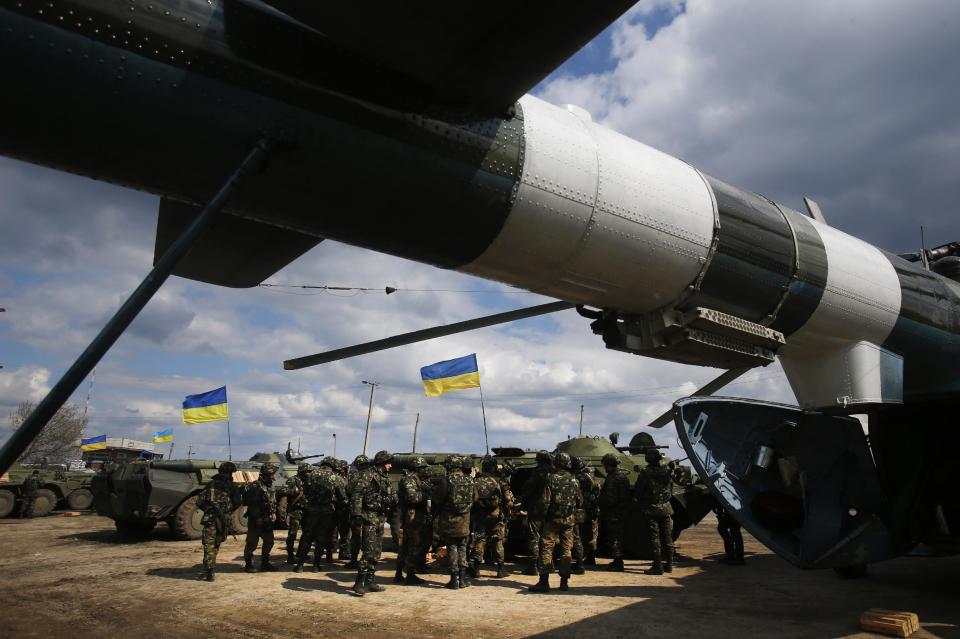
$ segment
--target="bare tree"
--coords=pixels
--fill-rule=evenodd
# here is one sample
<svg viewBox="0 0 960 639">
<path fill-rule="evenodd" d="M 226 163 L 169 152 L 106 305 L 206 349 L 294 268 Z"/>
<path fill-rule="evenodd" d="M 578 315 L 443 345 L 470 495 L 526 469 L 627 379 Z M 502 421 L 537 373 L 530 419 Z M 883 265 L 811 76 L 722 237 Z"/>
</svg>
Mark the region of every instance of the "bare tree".
<svg viewBox="0 0 960 639">
<path fill-rule="evenodd" d="M 87 424 L 87 420 L 78 406 L 66 404 L 58 410 L 25 451 L 19 461 L 30 463 L 40 462 L 45 457 L 49 463 L 61 463 L 76 457 L 78 442 Z M 21 402 L 9 417 L 11 426 L 15 431 L 35 408 L 35 404 L 28 402 Z"/>
</svg>

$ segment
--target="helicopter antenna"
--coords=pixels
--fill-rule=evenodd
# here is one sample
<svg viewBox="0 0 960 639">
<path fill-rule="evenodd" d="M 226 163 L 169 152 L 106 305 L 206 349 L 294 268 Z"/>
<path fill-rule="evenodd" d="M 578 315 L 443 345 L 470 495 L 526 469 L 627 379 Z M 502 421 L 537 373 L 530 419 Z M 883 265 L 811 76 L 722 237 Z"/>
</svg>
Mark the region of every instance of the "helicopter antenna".
<svg viewBox="0 0 960 639">
<path fill-rule="evenodd" d="M 929 260 L 925 246 L 924 228 L 923 225 L 920 225 L 920 230 L 921 250 L 920 254 L 922 263 L 925 270 L 930 270 Z"/>
</svg>

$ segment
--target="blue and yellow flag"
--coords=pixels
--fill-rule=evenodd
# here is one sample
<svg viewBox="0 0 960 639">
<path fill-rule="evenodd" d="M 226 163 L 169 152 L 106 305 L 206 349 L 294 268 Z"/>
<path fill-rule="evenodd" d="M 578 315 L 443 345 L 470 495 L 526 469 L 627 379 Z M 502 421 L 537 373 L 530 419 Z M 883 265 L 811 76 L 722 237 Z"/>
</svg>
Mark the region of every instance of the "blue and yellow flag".
<svg viewBox="0 0 960 639">
<path fill-rule="evenodd" d="M 449 391 L 480 387 L 480 380 L 476 354 L 472 354 L 464 357 L 439 362 L 421 368 L 421 375 L 425 392 L 428 397 L 439 396 Z"/>
<path fill-rule="evenodd" d="M 183 422 L 190 424 L 228 420 L 228 408 L 226 386 L 204 393 L 187 396 L 183 402 Z"/>
<path fill-rule="evenodd" d="M 156 432 L 153 436 L 153 443 L 173 442 L 173 428 L 168 429 Z"/>
<path fill-rule="evenodd" d="M 104 434 L 96 437 L 81 439 L 81 444 L 80 449 L 83 451 L 93 451 L 106 449 L 107 445 L 107 436 Z"/>
</svg>

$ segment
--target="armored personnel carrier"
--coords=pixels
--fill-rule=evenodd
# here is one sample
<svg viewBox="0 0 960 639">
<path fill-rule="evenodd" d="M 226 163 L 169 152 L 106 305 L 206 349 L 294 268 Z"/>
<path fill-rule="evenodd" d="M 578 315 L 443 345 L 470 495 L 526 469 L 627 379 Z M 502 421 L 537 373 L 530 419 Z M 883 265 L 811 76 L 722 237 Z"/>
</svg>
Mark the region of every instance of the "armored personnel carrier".
<svg viewBox="0 0 960 639">
<path fill-rule="evenodd" d="M 200 539 L 202 511 L 197 508 L 197 497 L 204 486 L 212 480 L 223 460 L 192 460 L 138 461 L 126 463 L 111 472 L 98 474 L 93 480 L 92 489 L 97 512 L 114 520 L 117 529 L 122 535 L 134 537 L 147 535 L 160 522 L 166 523 L 176 536 L 186 539 Z M 282 486 L 288 478 L 296 474 L 298 461 L 316 456 L 294 457 L 289 450 L 284 454 L 277 452 L 256 454 L 247 461 L 236 461 L 237 469 L 234 479 L 239 485 L 255 481 L 263 464 L 271 461 L 279 466 L 275 479 L 275 487 Z M 231 516 L 235 533 L 246 533 L 245 507 L 240 507 Z"/>
<path fill-rule="evenodd" d="M 0 475 L 0 518 L 8 516 L 15 511 L 22 499 L 22 485 L 26 478 L 35 471 L 39 471 L 40 487 L 34 505 L 34 516 L 47 515 L 61 503 L 74 510 L 84 510 L 91 507 L 93 496 L 90 489 L 94 473 L 90 471 L 71 471 L 61 464 L 48 465 L 14 464 L 8 472 Z"/>
</svg>

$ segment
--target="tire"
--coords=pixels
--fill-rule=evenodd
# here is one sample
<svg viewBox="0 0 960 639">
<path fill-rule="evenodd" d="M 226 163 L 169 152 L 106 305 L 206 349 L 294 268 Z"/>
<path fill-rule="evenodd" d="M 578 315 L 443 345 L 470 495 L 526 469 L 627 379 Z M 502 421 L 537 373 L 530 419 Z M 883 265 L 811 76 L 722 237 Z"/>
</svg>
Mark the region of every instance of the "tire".
<svg viewBox="0 0 960 639">
<path fill-rule="evenodd" d="M 93 505 L 93 495 L 91 491 L 84 488 L 75 490 L 69 494 L 66 501 L 70 509 L 75 510 L 87 510 Z"/>
<path fill-rule="evenodd" d="M 867 572 L 867 564 L 854 564 L 852 565 L 835 567 L 834 570 L 837 575 L 844 579 L 858 579 L 864 577 Z"/>
<path fill-rule="evenodd" d="M 141 539 L 146 537 L 152 531 L 157 521 L 133 522 L 119 520 L 115 520 L 115 526 L 118 532 L 122 537 L 130 539 Z"/>
<path fill-rule="evenodd" d="M 4 489 L 0 489 L 0 518 L 9 516 L 16 506 L 16 496 L 12 491 Z"/>
<path fill-rule="evenodd" d="M 195 495 L 185 500 L 178 508 L 173 520 L 173 529 L 176 535 L 181 538 L 195 540 L 200 538 L 202 534 L 202 512 L 197 507 L 197 496 Z"/>
<path fill-rule="evenodd" d="M 238 535 L 247 533 L 248 528 L 247 523 L 246 508 L 241 506 L 232 513 L 231 520 L 234 532 Z"/>
<path fill-rule="evenodd" d="M 34 517 L 46 516 L 52 512 L 56 506 L 59 500 L 56 494 L 50 489 L 42 488 L 37 491 L 34 501 L 33 512 Z"/>
</svg>

